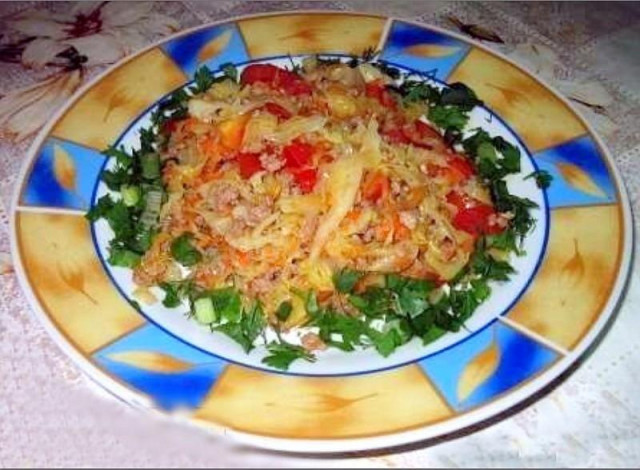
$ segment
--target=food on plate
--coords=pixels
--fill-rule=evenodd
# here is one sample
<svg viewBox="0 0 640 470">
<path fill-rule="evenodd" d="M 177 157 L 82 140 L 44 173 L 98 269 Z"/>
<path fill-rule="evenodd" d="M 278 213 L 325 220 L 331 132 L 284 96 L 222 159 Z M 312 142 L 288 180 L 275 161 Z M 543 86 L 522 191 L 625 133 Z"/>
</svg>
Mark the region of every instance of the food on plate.
<svg viewBox="0 0 640 470">
<path fill-rule="evenodd" d="M 140 132 L 140 144 L 136 149 L 110 148 L 105 152 L 114 162 L 102 177 L 111 193 L 100 198 L 88 214 L 90 220 L 106 219 L 112 230 L 108 263 L 131 269 L 138 301 L 153 302 L 152 290 L 163 289 L 165 307 L 187 306 L 194 320 L 234 339 L 248 352 L 261 343 L 266 347 L 265 365 L 286 370 L 295 359 L 315 361 L 317 352 L 333 347 L 346 351 L 372 347 L 385 357 L 417 336 L 427 344 L 448 331 L 457 331 L 490 293 L 489 281 L 506 281 L 513 271 L 509 263 L 509 253 L 519 254 L 521 241 L 535 224 L 530 211 L 537 205 L 510 193 L 504 177 L 521 171 L 518 147 L 481 129 L 466 130 L 470 111 L 481 102 L 463 83 L 442 87 L 420 77 L 407 76 L 368 55 L 349 59 L 311 56 L 288 68 L 264 62 L 249 64 L 239 71 L 229 63 L 215 75 L 205 68 L 199 69 L 191 86 L 174 93 L 159 104 L 152 117 L 153 126 Z"/>
</svg>

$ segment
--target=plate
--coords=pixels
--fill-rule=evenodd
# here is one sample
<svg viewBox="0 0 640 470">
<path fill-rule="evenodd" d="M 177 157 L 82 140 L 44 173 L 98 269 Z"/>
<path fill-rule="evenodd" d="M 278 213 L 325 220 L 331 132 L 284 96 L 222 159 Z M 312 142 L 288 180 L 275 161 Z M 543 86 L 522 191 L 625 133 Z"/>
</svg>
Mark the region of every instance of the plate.
<svg viewBox="0 0 640 470">
<path fill-rule="evenodd" d="M 21 174 L 12 209 L 12 248 L 21 285 L 41 322 L 58 344 L 91 378 L 127 403 L 160 411 L 255 446 L 295 452 L 348 452 L 391 447 L 448 435 L 501 415 L 534 397 L 567 370 L 596 342 L 613 316 L 629 270 L 632 242 L 629 203 L 616 168 L 598 136 L 561 96 L 509 60 L 468 39 L 434 27 L 380 16 L 326 11 L 286 13 L 242 17 L 185 31 L 125 59 L 88 84 L 58 113 L 35 140 Z M 109 266 L 104 260 L 109 233 L 101 223 L 89 224 L 83 214 L 105 190 L 98 177 L 112 163 L 100 152 L 110 144 L 134 145 L 160 99 L 188 84 L 201 64 L 215 71 L 230 61 L 240 68 L 252 62 L 289 63 L 309 54 L 353 55 L 372 48 L 380 51 L 379 58 L 395 67 L 420 74 L 441 85 L 463 81 L 486 103 L 473 111 L 470 123 L 502 136 L 520 149 L 524 175 L 541 168 L 554 176 L 551 186 L 544 191 L 522 178 L 509 182 L 511 190 L 538 203 L 536 227 L 526 241 L 526 256 L 514 259 L 517 274 L 480 307 L 461 332 L 447 335 L 426 347 L 412 342 L 385 359 L 369 353 L 326 353 L 315 364 L 297 363 L 285 374 L 265 367 L 259 354 L 244 355 L 237 345 L 160 306 L 138 308 L 131 301 L 131 272 Z"/>
</svg>

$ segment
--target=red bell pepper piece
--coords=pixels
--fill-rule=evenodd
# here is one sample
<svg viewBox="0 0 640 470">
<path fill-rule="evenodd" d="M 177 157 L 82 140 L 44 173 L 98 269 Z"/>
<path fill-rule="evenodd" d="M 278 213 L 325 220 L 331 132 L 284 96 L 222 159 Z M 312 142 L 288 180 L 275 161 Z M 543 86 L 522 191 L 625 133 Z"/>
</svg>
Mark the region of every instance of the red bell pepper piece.
<svg viewBox="0 0 640 470">
<path fill-rule="evenodd" d="M 437 131 L 427 124 L 419 120 L 415 120 L 414 122 L 404 126 L 402 130 L 406 137 L 413 145 L 431 150 L 438 148 L 440 151 L 446 147 L 439 132 Z"/>
<path fill-rule="evenodd" d="M 291 118 L 292 114 L 287 109 L 280 105 L 276 103 L 270 102 L 265 103 L 260 109 L 264 109 L 267 112 L 275 116 L 279 119 L 285 120 Z"/>
<path fill-rule="evenodd" d="M 391 93 L 385 86 L 384 82 L 381 80 L 376 80 L 371 82 L 370 82 L 365 85 L 365 95 L 369 97 L 374 98 L 383 106 L 389 108 L 395 109 L 398 103 L 394 97 Z"/>
<path fill-rule="evenodd" d="M 475 169 L 471 162 L 468 158 L 461 156 L 452 156 L 447 159 L 447 163 L 449 167 L 460 173 L 461 179 L 465 181 L 475 174 Z"/>
<path fill-rule="evenodd" d="M 263 170 L 263 168 L 259 158 L 259 154 L 255 153 L 240 153 L 237 158 L 240 172 L 241 176 L 246 179 L 250 178 L 254 174 L 258 172 Z"/>
<path fill-rule="evenodd" d="M 284 169 L 293 176 L 295 184 L 301 189 L 303 193 L 307 193 L 313 190 L 317 180 L 317 169 L 313 168 L 313 156 L 315 149 L 313 145 L 297 140 L 295 140 L 283 148 L 282 155 L 285 161 Z"/>
<path fill-rule="evenodd" d="M 291 170 L 301 169 L 302 168 L 308 166 L 312 163 L 312 156 L 315 148 L 311 145 L 297 140 L 284 147 L 282 153 L 285 160 L 285 168 Z"/>
<path fill-rule="evenodd" d="M 410 141 L 402 130 L 401 128 L 392 128 L 387 130 L 383 130 L 381 133 L 385 136 L 387 141 L 392 144 L 405 144 L 410 143 Z"/>
<path fill-rule="evenodd" d="M 464 209 L 457 212 L 452 221 L 453 225 L 456 229 L 461 230 L 473 235 L 479 235 L 486 232 L 488 226 L 487 219 L 493 213 L 493 209 L 489 206 L 485 205 L 481 205 Z"/>
<path fill-rule="evenodd" d="M 281 89 L 287 94 L 296 96 L 311 93 L 311 86 L 301 77 L 295 73 L 275 66 L 270 64 L 253 64 L 246 67 L 241 74 L 240 81 L 242 85 L 250 85 L 256 83 L 264 83 L 275 89 Z"/>
<path fill-rule="evenodd" d="M 294 96 L 306 95 L 311 94 L 312 90 L 311 85 L 304 80 L 303 78 L 292 72 L 284 71 L 280 76 L 280 85 L 286 94 Z"/>
<path fill-rule="evenodd" d="M 168 136 L 169 135 L 175 131 L 177 127 L 178 119 L 172 118 L 163 122 L 160 130 L 161 134 Z"/>
<path fill-rule="evenodd" d="M 367 200 L 374 202 L 376 202 L 381 199 L 385 199 L 388 195 L 390 191 L 390 181 L 387 176 L 380 172 L 375 172 L 367 175 L 364 181 L 362 192 L 363 197 Z"/>
<path fill-rule="evenodd" d="M 253 64 L 246 67 L 242 72 L 240 78 L 240 83 L 243 85 L 249 85 L 260 82 L 269 84 L 274 82 L 280 69 L 274 65 L 268 64 Z"/>
<path fill-rule="evenodd" d="M 312 191 L 315 186 L 317 179 L 317 170 L 313 168 L 305 168 L 292 172 L 296 185 L 300 188 L 303 193 L 308 193 Z"/>
<path fill-rule="evenodd" d="M 467 195 L 463 195 L 456 191 L 452 191 L 447 194 L 446 198 L 449 203 L 457 207 L 457 211 L 452 221 L 453 225 L 456 229 L 461 230 L 473 235 L 490 234 L 496 234 L 501 232 L 505 229 L 489 220 L 497 213 L 493 207 Z"/>
</svg>

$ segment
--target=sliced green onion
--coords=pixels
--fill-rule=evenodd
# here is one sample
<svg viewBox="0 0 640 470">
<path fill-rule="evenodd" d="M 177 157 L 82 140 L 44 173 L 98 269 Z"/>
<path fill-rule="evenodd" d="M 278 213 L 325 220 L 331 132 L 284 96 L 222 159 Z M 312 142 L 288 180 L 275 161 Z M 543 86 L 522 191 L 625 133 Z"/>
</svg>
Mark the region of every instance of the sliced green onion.
<svg viewBox="0 0 640 470">
<path fill-rule="evenodd" d="M 198 322 L 202 324 L 209 324 L 213 323 L 216 319 L 215 311 L 212 300 L 208 297 L 203 297 L 194 301 L 193 305 L 195 317 Z"/>
</svg>

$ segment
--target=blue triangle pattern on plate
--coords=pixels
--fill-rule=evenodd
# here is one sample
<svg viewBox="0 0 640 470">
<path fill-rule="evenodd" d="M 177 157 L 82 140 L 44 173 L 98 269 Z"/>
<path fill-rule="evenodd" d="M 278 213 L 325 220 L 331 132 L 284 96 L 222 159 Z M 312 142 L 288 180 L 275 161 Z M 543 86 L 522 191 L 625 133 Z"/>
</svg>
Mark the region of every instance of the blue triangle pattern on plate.
<svg viewBox="0 0 640 470">
<path fill-rule="evenodd" d="M 470 46 L 461 41 L 433 30 L 394 20 L 380 58 L 384 61 L 397 64 L 409 68 L 424 71 L 425 75 L 442 81 L 446 80 L 453 70 L 466 55 Z"/>
<path fill-rule="evenodd" d="M 490 401 L 505 392 L 524 383 L 554 362 L 558 355 L 551 350 L 512 328 L 497 321 L 452 348 L 446 349 L 418 363 L 451 406 L 457 410 L 466 410 Z"/>
<path fill-rule="evenodd" d="M 236 63 L 245 62 L 249 60 L 241 35 L 235 24 L 224 24 L 196 31 L 174 39 L 163 45 L 163 49 L 189 77 L 193 77 L 196 70 L 202 65 L 206 65 L 213 71 L 217 70 L 220 66 L 226 63 Z"/>
<path fill-rule="evenodd" d="M 154 399 L 155 403 L 160 407 L 169 410 L 177 408 L 195 408 L 202 402 L 228 363 L 217 357 L 199 350 L 181 341 L 154 325 L 146 325 L 94 354 L 94 357 L 100 365 L 118 378 Z"/>
<path fill-rule="evenodd" d="M 547 191 L 550 208 L 556 207 L 616 203 L 616 189 L 608 169 L 593 139 L 588 136 L 583 136 L 557 146 L 539 152 L 533 155 L 535 161 L 539 168 L 548 172 L 554 177 Z"/>
<path fill-rule="evenodd" d="M 96 150 L 63 140 L 49 138 L 43 144 L 34 162 L 21 196 L 21 204 L 31 206 L 84 210 L 88 209 L 95 185 L 105 160 L 104 156 Z"/>
</svg>

